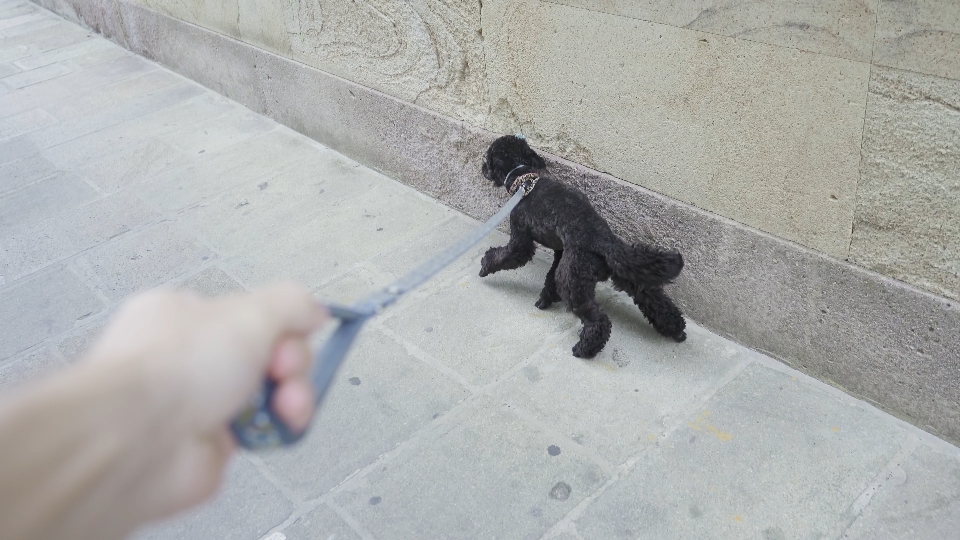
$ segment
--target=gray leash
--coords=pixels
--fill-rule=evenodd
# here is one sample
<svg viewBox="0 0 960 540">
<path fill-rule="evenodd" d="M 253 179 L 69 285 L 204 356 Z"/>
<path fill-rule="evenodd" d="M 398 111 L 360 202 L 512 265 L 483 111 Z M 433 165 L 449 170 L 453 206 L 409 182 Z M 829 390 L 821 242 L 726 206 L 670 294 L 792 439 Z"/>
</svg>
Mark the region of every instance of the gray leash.
<svg viewBox="0 0 960 540">
<path fill-rule="evenodd" d="M 316 353 L 311 379 L 315 394 L 315 408 L 320 406 L 339 367 L 365 322 L 399 299 L 404 294 L 430 279 L 470 249 L 508 217 L 510 213 L 535 186 L 536 180 L 535 176 L 520 182 L 519 178 L 514 182 L 520 184 L 512 197 L 501 210 L 459 242 L 448 248 L 384 289 L 349 307 L 331 304 L 327 306 L 332 316 L 339 319 L 340 323 L 332 335 Z M 256 450 L 289 445 L 299 440 L 306 433 L 291 431 L 274 412 L 270 406 L 277 384 L 268 377 L 263 387 L 249 404 L 231 423 L 231 429 L 240 445 L 246 448 Z"/>
</svg>

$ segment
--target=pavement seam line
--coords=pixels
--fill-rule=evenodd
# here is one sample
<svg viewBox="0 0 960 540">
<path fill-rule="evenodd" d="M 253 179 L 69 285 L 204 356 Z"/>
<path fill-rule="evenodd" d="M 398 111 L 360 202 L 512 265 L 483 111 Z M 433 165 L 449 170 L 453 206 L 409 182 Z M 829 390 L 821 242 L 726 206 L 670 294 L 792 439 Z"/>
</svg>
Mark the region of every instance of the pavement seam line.
<svg viewBox="0 0 960 540">
<path fill-rule="evenodd" d="M 374 536 L 361 525 L 357 519 L 341 507 L 328 500 L 325 504 L 330 508 L 363 540 L 376 540 Z"/>
</svg>

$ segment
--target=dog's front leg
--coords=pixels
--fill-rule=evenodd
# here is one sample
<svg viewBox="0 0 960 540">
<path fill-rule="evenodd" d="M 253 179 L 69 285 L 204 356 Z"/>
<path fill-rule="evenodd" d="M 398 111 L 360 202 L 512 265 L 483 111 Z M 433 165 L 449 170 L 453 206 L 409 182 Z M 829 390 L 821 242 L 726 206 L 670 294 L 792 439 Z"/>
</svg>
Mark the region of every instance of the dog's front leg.
<svg viewBox="0 0 960 540">
<path fill-rule="evenodd" d="M 535 254 L 535 245 L 531 236 L 523 231 L 514 231 L 511 236 L 506 246 L 489 249 L 482 258 L 481 265 L 480 277 L 484 277 L 490 274 L 503 270 L 517 269 L 532 260 Z"/>
</svg>

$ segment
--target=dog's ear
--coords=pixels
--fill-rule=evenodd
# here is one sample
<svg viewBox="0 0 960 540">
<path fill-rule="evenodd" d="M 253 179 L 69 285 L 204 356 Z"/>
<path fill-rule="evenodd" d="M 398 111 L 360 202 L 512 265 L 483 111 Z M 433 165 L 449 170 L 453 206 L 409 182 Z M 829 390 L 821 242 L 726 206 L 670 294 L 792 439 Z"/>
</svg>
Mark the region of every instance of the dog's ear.
<svg viewBox="0 0 960 540">
<path fill-rule="evenodd" d="M 534 167 L 540 169 L 544 169 L 546 165 L 545 161 L 534 151 L 527 146 L 524 152 L 524 157 L 530 160 Z"/>
</svg>

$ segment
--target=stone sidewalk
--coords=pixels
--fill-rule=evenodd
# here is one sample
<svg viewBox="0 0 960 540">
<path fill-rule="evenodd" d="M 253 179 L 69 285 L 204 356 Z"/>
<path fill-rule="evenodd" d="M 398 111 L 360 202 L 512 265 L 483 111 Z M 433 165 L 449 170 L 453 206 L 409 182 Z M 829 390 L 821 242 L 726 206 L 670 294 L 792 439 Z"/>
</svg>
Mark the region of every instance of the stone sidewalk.
<svg viewBox="0 0 960 540">
<path fill-rule="evenodd" d="M 599 294 L 614 321 L 613 339 L 597 360 L 581 361 L 570 354 L 579 323 L 559 307 L 543 313 L 533 306 L 550 261 L 544 253 L 522 270 L 477 278 L 481 251 L 506 240 L 498 232 L 436 279 L 384 313 L 364 332 L 305 442 L 290 450 L 238 456 L 221 497 L 206 506 L 140 532 L 139 538 L 161 539 L 618 538 L 798 538 L 960 538 L 960 450 L 771 359 L 691 325 L 688 341 L 678 345 L 655 334 L 628 300 L 604 285 Z M 475 221 L 23 0 L 0 2 L 0 384 L 4 389 L 74 362 L 121 300 L 136 291 L 166 283 L 213 295 L 240 291 L 286 277 L 305 282 L 323 299 L 349 301 L 381 287 L 476 226 Z"/>
</svg>

